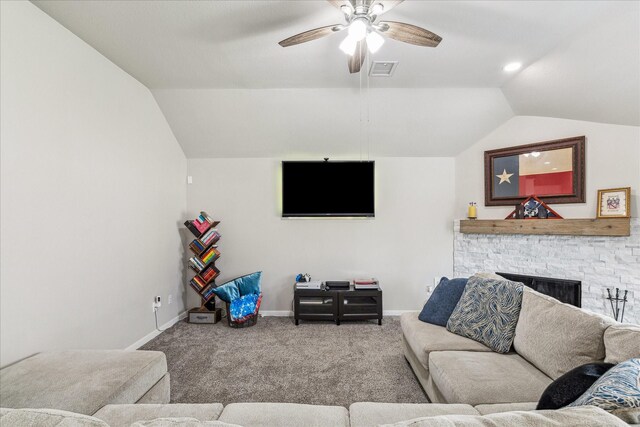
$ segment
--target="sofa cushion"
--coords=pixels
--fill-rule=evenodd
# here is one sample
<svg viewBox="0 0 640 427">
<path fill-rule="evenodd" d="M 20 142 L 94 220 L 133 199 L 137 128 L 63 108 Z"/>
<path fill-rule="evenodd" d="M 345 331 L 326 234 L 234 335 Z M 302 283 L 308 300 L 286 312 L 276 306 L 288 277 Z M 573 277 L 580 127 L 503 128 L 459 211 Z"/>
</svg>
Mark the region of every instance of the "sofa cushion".
<svg viewBox="0 0 640 427">
<path fill-rule="evenodd" d="M 537 292 L 529 288 L 525 288 L 520 316 L 516 328 L 514 347 L 518 353 L 550 377 L 556 379 L 573 368 L 592 362 L 603 361 L 605 354 L 603 337 L 606 328 L 613 322 L 604 317 L 561 302 L 555 299 Z"/>
<path fill-rule="evenodd" d="M 508 353 L 513 342 L 514 334 L 519 315 L 522 300 L 523 284 L 507 280 L 490 279 L 472 276 L 468 281 L 463 293 L 447 324 L 447 329 L 452 332 L 480 342 L 495 351 L 501 353 Z"/>
<path fill-rule="evenodd" d="M 628 424 L 632 425 L 636 425 L 640 424 L 640 408 L 621 408 L 610 412 Z"/>
<path fill-rule="evenodd" d="M 130 427 L 242 427 L 235 424 L 230 424 L 215 420 L 203 421 L 190 417 L 177 417 L 173 418 L 161 418 L 150 420 L 136 422 L 131 424 Z"/>
<path fill-rule="evenodd" d="M 547 409 L 558 409 L 566 406 L 572 403 L 585 392 L 605 373 L 615 365 L 601 362 L 583 365 L 573 369 L 559 377 L 551 383 L 543 393 L 536 408 L 540 410 Z"/>
<path fill-rule="evenodd" d="M 244 427 L 268 427 L 272 426 L 285 427 L 297 427 L 301 426 L 312 427 L 330 427 L 349 426 L 349 415 L 346 408 L 339 406 L 328 406 L 286 403 L 234 403 L 226 406 L 219 419 L 223 422 L 240 425 Z"/>
<path fill-rule="evenodd" d="M 634 357 L 640 356 L 640 326 L 628 324 L 616 323 L 606 328 L 604 333 L 605 357 L 605 362 L 612 363 L 619 363 Z"/>
<path fill-rule="evenodd" d="M 484 416 L 478 415 L 448 415 L 415 419 L 394 424 L 381 425 L 380 427 L 512 427 L 516 426 L 539 427 L 556 427 L 560 426 L 585 427 L 626 427 L 626 424 L 614 416 L 598 408 L 592 407 L 584 407 L 582 408 L 570 408 L 558 410 L 530 411 L 521 411 L 501 413 L 496 413 Z"/>
<path fill-rule="evenodd" d="M 224 406 L 220 403 L 202 404 L 186 404 L 174 403 L 172 404 L 130 404 L 106 405 L 94 414 L 94 417 L 98 418 L 104 421 L 112 427 L 129 427 L 133 422 L 152 420 L 159 418 L 173 418 L 188 417 L 203 421 L 217 420 L 222 412 Z"/>
<path fill-rule="evenodd" d="M 481 415 L 486 415 L 496 413 L 508 412 L 515 411 L 531 411 L 536 410 L 537 402 L 520 402 L 518 403 L 511 403 L 489 404 L 476 405 L 475 408 Z"/>
<path fill-rule="evenodd" d="M 417 312 L 411 312 L 401 314 L 401 327 L 407 343 L 418 359 L 423 366 L 428 369 L 429 354 L 433 351 L 442 351 L 455 350 L 472 351 L 491 352 L 489 348 L 478 342 L 455 334 L 448 331 L 443 327 L 419 321 Z"/>
<path fill-rule="evenodd" d="M 468 415 L 477 415 L 480 413 L 470 405 L 462 404 L 439 404 L 435 403 L 421 404 L 399 403 L 356 402 L 349 407 L 350 423 L 351 427 L 373 427 L 381 424 L 394 423 L 400 421 L 421 417 L 453 414 Z"/>
<path fill-rule="evenodd" d="M 615 410 L 629 408 L 640 408 L 640 358 L 634 358 L 619 364 L 610 369 L 597 380 L 593 384 L 585 393 L 568 406 L 577 406 L 590 405 L 599 407 L 610 412 Z"/>
<path fill-rule="evenodd" d="M 427 301 L 418 317 L 421 321 L 445 327 L 464 290 L 468 279 L 464 278 L 449 279 L 443 276 L 440 281 Z"/>
<path fill-rule="evenodd" d="M 429 360 L 429 369 L 432 380 L 443 396 L 447 403 L 465 403 L 473 405 L 499 403 L 530 402 L 539 400 L 542 392 L 553 381 L 517 354 L 500 354 L 492 352 L 468 352 L 446 351 L 431 353 Z"/>
<path fill-rule="evenodd" d="M 12 408 L 54 408 L 89 415 L 93 414 L 104 405 L 112 403 L 135 403 L 167 373 L 166 357 L 162 352 L 150 351 L 94 350 L 79 350 L 41 353 L 0 370 L 0 406 Z"/>
<path fill-rule="evenodd" d="M 98 418 L 66 411 L 51 409 L 13 409 L 3 408 L 0 412 L 0 426 L 33 426 L 52 427 L 56 426 L 61 427 L 111 427 L 107 424 Z"/>
</svg>

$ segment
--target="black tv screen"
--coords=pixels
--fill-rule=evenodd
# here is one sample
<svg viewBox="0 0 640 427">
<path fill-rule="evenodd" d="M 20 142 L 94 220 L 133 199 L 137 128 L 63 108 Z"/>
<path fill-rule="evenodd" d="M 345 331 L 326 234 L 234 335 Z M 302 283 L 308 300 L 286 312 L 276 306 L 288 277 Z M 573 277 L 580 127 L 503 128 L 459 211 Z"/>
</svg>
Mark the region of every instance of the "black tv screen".
<svg viewBox="0 0 640 427">
<path fill-rule="evenodd" d="M 374 161 L 282 161 L 282 188 L 283 192 L 282 211 L 282 217 L 374 217 Z"/>
</svg>

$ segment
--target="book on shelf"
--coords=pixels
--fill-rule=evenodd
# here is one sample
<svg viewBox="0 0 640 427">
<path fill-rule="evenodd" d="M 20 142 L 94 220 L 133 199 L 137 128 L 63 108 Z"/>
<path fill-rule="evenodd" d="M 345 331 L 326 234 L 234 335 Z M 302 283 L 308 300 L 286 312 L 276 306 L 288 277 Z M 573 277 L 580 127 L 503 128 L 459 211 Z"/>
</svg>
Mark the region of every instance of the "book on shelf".
<svg viewBox="0 0 640 427">
<path fill-rule="evenodd" d="M 367 285 L 378 284 L 378 280 L 374 278 L 361 278 L 359 279 L 355 279 L 353 280 L 354 284 L 360 284 Z"/>
<path fill-rule="evenodd" d="M 201 233 L 195 225 L 190 220 L 186 220 L 184 224 L 191 232 L 193 234 L 197 237 L 199 237 Z"/>
<path fill-rule="evenodd" d="M 377 279 L 373 278 L 366 278 L 364 279 L 354 279 L 353 284 L 354 282 L 354 288 L 357 290 L 375 290 L 379 289 L 379 283 Z"/>
<path fill-rule="evenodd" d="M 376 290 L 380 289 L 379 285 L 378 284 L 372 285 L 359 285 L 357 284 L 354 286 L 355 290 Z"/>
<path fill-rule="evenodd" d="M 187 220 L 184 224 L 197 238 L 201 237 L 210 228 L 216 224 L 208 215 L 206 212 L 202 211 L 194 220 Z"/>
<path fill-rule="evenodd" d="M 201 293 L 202 298 L 206 301 L 208 301 L 215 296 L 213 290 L 215 287 L 216 286 L 208 285 Z"/>
<path fill-rule="evenodd" d="M 210 247 L 204 252 L 200 255 L 200 258 L 205 265 L 210 263 L 219 258 L 220 254 L 220 252 L 214 247 Z"/>
<path fill-rule="evenodd" d="M 220 239 L 221 236 L 217 230 L 212 228 L 213 229 L 210 229 L 204 234 L 199 238 L 200 242 L 206 246 L 216 242 L 216 241 Z"/>
<path fill-rule="evenodd" d="M 197 221 L 193 221 L 192 224 L 193 225 L 196 227 L 199 232 L 199 236 L 200 236 L 207 231 L 207 230 L 210 226 L 210 224 L 205 222 L 203 223 L 201 223 Z"/>
<path fill-rule="evenodd" d="M 197 255 L 201 254 L 204 250 L 206 248 L 203 244 L 199 239 L 195 239 L 190 243 L 189 247 L 192 252 Z"/>
<path fill-rule="evenodd" d="M 198 272 L 200 272 L 206 265 L 206 263 L 205 263 L 196 256 L 189 258 L 189 266 L 191 267 Z"/>
<path fill-rule="evenodd" d="M 190 284 L 197 292 L 199 292 L 203 289 L 204 289 L 207 284 L 198 274 L 191 279 Z"/>
</svg>

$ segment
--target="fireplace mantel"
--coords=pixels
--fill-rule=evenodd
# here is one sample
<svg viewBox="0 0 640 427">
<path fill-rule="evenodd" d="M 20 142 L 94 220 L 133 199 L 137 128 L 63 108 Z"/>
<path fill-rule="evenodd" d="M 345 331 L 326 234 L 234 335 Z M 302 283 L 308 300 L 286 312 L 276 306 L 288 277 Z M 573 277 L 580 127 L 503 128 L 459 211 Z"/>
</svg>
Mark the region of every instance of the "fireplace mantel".
<svg viewBox="0 0 640 427">
<path fill-rule="evenodd" d="M 533 235 L 561 235 L 584 236 L 630 236 L 630 218 L 609 218 L 605 219 L 551 219 L 503 220 L 460 220 L 460 232 L 467 234 L 510 234 Z"/>
</svg>

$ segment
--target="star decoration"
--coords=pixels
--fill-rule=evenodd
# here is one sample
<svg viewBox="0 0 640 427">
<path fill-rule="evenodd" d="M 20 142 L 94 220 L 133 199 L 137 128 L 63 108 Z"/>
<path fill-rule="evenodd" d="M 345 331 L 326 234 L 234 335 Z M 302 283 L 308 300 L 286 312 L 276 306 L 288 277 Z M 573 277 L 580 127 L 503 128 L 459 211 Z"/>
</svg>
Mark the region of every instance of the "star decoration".
<svg viewBox="0 0 640 427">
<path fill-rule="evenodd" d="M 500 175 L 496 175 L 496 177 L 500 178 L 500 180 L 499 184 L 501 184 L 504 182 L 511 183 L 510 178 L 510 177 L 514 175 L 513 173 L 509 174 L 510 173 L 507 173 L 506 169 L 503 169 L 503 173 Z"/>
</svg>

